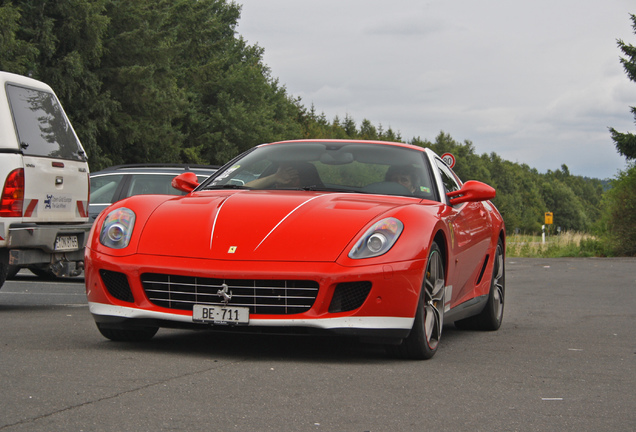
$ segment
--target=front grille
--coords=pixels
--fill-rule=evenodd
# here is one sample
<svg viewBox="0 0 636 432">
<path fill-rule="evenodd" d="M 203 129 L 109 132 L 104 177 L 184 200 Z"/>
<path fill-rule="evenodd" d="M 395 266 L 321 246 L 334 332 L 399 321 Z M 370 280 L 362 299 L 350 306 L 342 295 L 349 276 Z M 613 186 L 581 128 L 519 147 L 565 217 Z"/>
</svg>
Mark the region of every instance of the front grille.
<svg viewBox="0 0 636 432">
<path fill-rule="evenodd" d="M 103 283 L 110 295 L 117 299 L 128 302 L 135 302 L 126 275 L 122 273 L 101 269 L 99 272 L 102 279 Z"/>
<path fill-rule="evenodd" d="M 330 313 L 346 312 L 354 310 L 362 306 L 368 295 L 371 289 L 372 284 L 368 281 L 363 281 L 359 282 L 355 282 L 341 283 L 337 285 L 331 302 L 329 308 Z"/>
<path fill-rule="evenodd" d="M 232 296 L 227 305 L 239 307 L 248 307 L 251 314 L 267 314 L 282 315 L 302 313 L 310 309 L 316 298 L 319 286 L 317 282 L 305 280 L 235 280 L 146 273 L 141 276 L 142 284 L 147 297 L 154 304 L 165 308 L 191 311 L 194 304 L 223 305 L 221 292 L 227 287 L 226 292 Z"/>
</svg>

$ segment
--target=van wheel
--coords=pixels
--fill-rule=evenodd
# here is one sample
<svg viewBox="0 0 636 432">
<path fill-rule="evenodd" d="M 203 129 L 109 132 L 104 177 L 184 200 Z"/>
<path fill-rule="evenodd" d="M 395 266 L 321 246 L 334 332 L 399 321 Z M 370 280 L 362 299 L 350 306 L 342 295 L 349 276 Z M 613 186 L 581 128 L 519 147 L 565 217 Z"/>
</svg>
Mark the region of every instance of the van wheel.
<svg viewBox="0 0 636 432">
<path fill-rule="evenodd" d="M 31 272 L 37 276 L 42 279 L 49 280 L 53 280 L 57 278 L 57 276 L 49 269 L 48 265 L 42 267 L 33 265 L 32 266 L 28 266 L 28 268 Z"/>
<path fill-rule="evenodd" d="M 3 249 L 1 250 L 0 251 L 0 286 L 1 288 L 5 281 L 6 280 L 9 269 L 9 252 L 7 249 Z"/>
<path fill-rule="evenodd" d="M 15 278 L 15 277 L 20 270 L 21 268 L 17 266 L 13 266 L 9 265 L 8 268 L 8 270 L 6 278 L 8 280 Z"/>
</svg>

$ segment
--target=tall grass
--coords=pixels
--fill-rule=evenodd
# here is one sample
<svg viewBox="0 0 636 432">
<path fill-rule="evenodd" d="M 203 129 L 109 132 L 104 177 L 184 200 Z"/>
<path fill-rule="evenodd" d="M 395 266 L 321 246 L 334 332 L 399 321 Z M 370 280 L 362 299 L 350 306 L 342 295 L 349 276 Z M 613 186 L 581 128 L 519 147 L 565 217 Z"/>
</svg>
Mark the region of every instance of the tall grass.
<svg viewBox="0 0 636 432">
<path fill-rule="evenodd" d="M 507 246 L 506 253 L 508 257 L 541 257 L 545 258 L 566 257 L 581 257 L 606 256 L 606 248 L 604 243 L 596 237 L 587 233 L 575 232 L 564 232 L 557 235 L 546 235 L 545 244 L 540 235 L 513 234 L 507 237 Z"/>
</svg>

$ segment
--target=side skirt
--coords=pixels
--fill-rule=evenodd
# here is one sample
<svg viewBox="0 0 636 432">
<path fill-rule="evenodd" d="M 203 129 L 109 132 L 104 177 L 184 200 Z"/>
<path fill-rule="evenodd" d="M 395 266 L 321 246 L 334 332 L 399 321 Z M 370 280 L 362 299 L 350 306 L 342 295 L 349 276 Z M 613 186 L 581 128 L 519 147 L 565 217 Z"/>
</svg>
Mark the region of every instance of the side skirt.
<svg viewBox="0 0 636 432">
<path fill-rule="evenodd" d="M 473 316 L 479 314 L 483 310 L 486 305 L 488 299 L 488 295 L 483 295 L 467 301 L 451 309 L 444 314 L 444 324 L 449 323 Z"/>
</svg>

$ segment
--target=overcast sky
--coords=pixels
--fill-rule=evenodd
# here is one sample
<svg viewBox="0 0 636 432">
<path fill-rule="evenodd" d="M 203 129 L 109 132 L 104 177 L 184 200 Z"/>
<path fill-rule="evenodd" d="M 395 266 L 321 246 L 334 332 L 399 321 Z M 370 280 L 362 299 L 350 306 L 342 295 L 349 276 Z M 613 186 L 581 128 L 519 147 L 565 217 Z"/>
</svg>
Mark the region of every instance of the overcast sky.
<svg viewBox="0 0 636 432">
<path fill-rule="evenodd" d="M 600 178 L 614 177 L 625 165 L 625 159 L 618 154 L 608 132 L 610 126 L 622 132 L 634 132 L 636 128 L 630 106 L 636 106 L 636 83 L 629 81 L 619 61 L 621 54 L 616 44 L 617 38 L 636 46 L 636 39 L 629 14 L 636 14 L 636 2 L 632 0 L 536 0 L 525 2 L 510 0 L 329 0 L 235 0 L 243 7 L 237 31 L 250 44 L 264 48 L 264 62 L 290 95 L 301 98 L 304 106 L 325 114 L 329 120 L 348 115 L 359 125 L 366 118 L 374 125 L 399 132 L 405 142 L 417 137 L 433 141 L 442 130 L 458 141 L 471 140 L 478 154 L 494 152 L 506 160 L 526 164 L 543 172 L 559 169 L 565 163 L 572 174 Z"/>
</svg>

